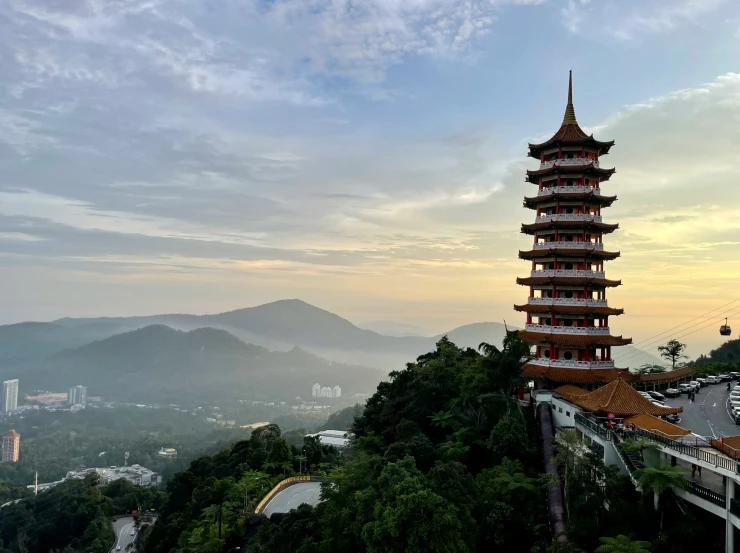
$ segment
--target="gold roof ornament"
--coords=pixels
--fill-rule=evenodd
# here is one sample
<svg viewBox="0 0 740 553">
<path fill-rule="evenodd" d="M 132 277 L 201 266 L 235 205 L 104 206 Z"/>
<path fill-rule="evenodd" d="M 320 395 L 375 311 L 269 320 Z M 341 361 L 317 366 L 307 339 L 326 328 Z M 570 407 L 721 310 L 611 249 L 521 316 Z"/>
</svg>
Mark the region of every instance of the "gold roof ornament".
<svg viewBox="0 0 740 553">
<path fill-rule="evenodd" d="M 563 120 L 562 125 L 573 124 L 577 124 L 577 122 L 573 104 L 572 95 L 572 69 L 569 72 L 568 100 Z"/>
</svg>

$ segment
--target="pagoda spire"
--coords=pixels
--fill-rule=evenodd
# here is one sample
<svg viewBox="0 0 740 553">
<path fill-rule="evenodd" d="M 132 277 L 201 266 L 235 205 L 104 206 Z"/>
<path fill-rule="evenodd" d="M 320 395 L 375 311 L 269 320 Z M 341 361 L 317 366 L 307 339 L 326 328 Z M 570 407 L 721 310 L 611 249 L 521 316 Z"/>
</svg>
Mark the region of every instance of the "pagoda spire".
<svg viewBox="0 0 740 553">
<path fill-rule="evenodd" d="M 562 125 L 577 124 L 577 122 L 572 99 L 572 69 L 569 72 L 568 100 L 563 120 Z"/>
</svg>

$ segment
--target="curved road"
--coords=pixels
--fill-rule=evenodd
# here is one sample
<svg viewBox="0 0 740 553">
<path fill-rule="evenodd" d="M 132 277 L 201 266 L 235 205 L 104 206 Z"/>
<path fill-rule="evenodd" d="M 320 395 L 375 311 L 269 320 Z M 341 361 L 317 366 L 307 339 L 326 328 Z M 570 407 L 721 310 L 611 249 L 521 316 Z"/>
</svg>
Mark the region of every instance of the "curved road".
<svg viewBox="0 0 740 553">
<path fill-rule="evenodd" d="M 113 528 L 116 535 L 116 542 L 110 552 L 116 552 L 118 547 L 120 547 L 120 551 L 124 552 L 129 544 L 133 544 L 136 537 L 129 534 L 135 530 L 133 518 L 131 517 L 123 517 L 113 521 Z"/>
<path fill-rule="evenodd" d="M 274 513 L 287 513 L 291 510 L 297 508 L 300 504 L 305 503 L 315 507 L 320 501 L 321 482 L 302 482 L 288 487 L 283 490 L 273 497 L 262 512 L 269 518 Z"/>
<path fill-rule="evenodd" d="M 667 405 L 683 407 L 683 413 L 678 414 L 681 418 L 679 426 L 689 429 L 694 433 L 704 436 L 721 437 L 740 435 L 740 427 L 735 424 L 729 413 L 727 383 L 721 383 L 701 388 L 699 393 L 696 393 L 696 402 L 689 402 L 686 395 L 682 395 L 678 398 L 669 398 L 665 401 Z M 734 386 L 738 383 L 734 381 L 730 384 Z"/>
</svg>

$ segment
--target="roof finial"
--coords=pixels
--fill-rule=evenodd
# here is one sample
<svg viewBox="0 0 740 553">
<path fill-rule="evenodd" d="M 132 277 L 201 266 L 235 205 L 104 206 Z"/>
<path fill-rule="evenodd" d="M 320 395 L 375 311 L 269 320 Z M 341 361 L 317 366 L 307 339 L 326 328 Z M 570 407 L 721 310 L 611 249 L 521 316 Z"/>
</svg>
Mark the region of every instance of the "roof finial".
<svg viewBox="0 0 740 553">
<path fill-rule="evenodd" d="M 570 124 L 577 124 L 572 98 L 572 70 L 569 70 L 569 77 L 568 100 L 563 121 L 563 125 Z"/>
</svg>

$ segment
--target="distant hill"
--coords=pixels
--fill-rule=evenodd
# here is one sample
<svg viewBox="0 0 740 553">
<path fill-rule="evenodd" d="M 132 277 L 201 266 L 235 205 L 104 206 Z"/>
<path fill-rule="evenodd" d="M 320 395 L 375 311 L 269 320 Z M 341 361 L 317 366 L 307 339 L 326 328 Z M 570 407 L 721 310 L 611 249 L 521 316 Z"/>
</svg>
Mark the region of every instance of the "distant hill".
<svg viewBox="0 0 740 553">
<path fill-rule="evenodd" d="M 740 362 L 740 339 L 732 339 L 734 340 L 729 340 L 716 349 L 710 351 L 709 355 L 700 355 L 695 361 L 691 363 L 694 366 L 699 366 L 715 362 L 732 362 L 736 363 Z"/>
<path fill-rule="evenodd" d="M 185 332 L 162 325 L 153 325 L 114 336 L 78 348 L 57 353 L 45 361 L 27 368 L 22 377 L 25 388 L 64 389 L 80 382 L 88 386 L 88 394 L 138 401 L 176 402 L 184 398 L 233 397 L 257 399 L 293 399 L 298 395 L 308 398 L 313 382 L 342 386 L 343 395 L 372 392 L 386 374 L 377 370 L 325 360 L 298 348 L 285 352 L 271 352 L 259 346 L 247 344 L 225 331 L 211 328 L 203 328 Z"/>
<path fill-rule="evenodd" d="M 372 331 L 386 336 L 401 337 L 409 336 L 418 337 L 423 337 L 429 335 L 420 326 L 404 323 L 399 323 L 392 321 L 372 321 L 356 325 L 360 328 Z"/>
<path fill-rule="evenodd" d="M 432 337 L 412 336 L 392 336 L 361 328 L 337 315 L 296 299 L 289 299 L 213 315 L 166 314 L 140 317 L 60 319 L 49 323 L 24 323 L 20 325 L 0 326 L 0 373 L 31 362 L 38 362 L 63 349 L 73 349 L 90 342 L 135 329 L 153 325 L 165 325 L 171 328 L 186 331 L 207 327 L 226 331 L 243 342 L 257 345 L 272 351 L 290 351 L 296 346 L 326 359 L 348 364 L 375 367 L 388 371 L 400 369 L 420 355 L 431 350 L 441 335 Z M 457 345 L 477 348 L 481 342 L 500 344 L 505 332 L 504 324 L 493 322 L 484 322 L 462 326 L 445 333 Z M 629 367 L 660 362 L 655 357 L 644 352 L 629 359 Z M 629 347 L 614 349 L 615 357 L 625 357 L 633 350 Z M 385 321 L 382 326 L 392 328 L 393 323 Z"/>
</svg>

